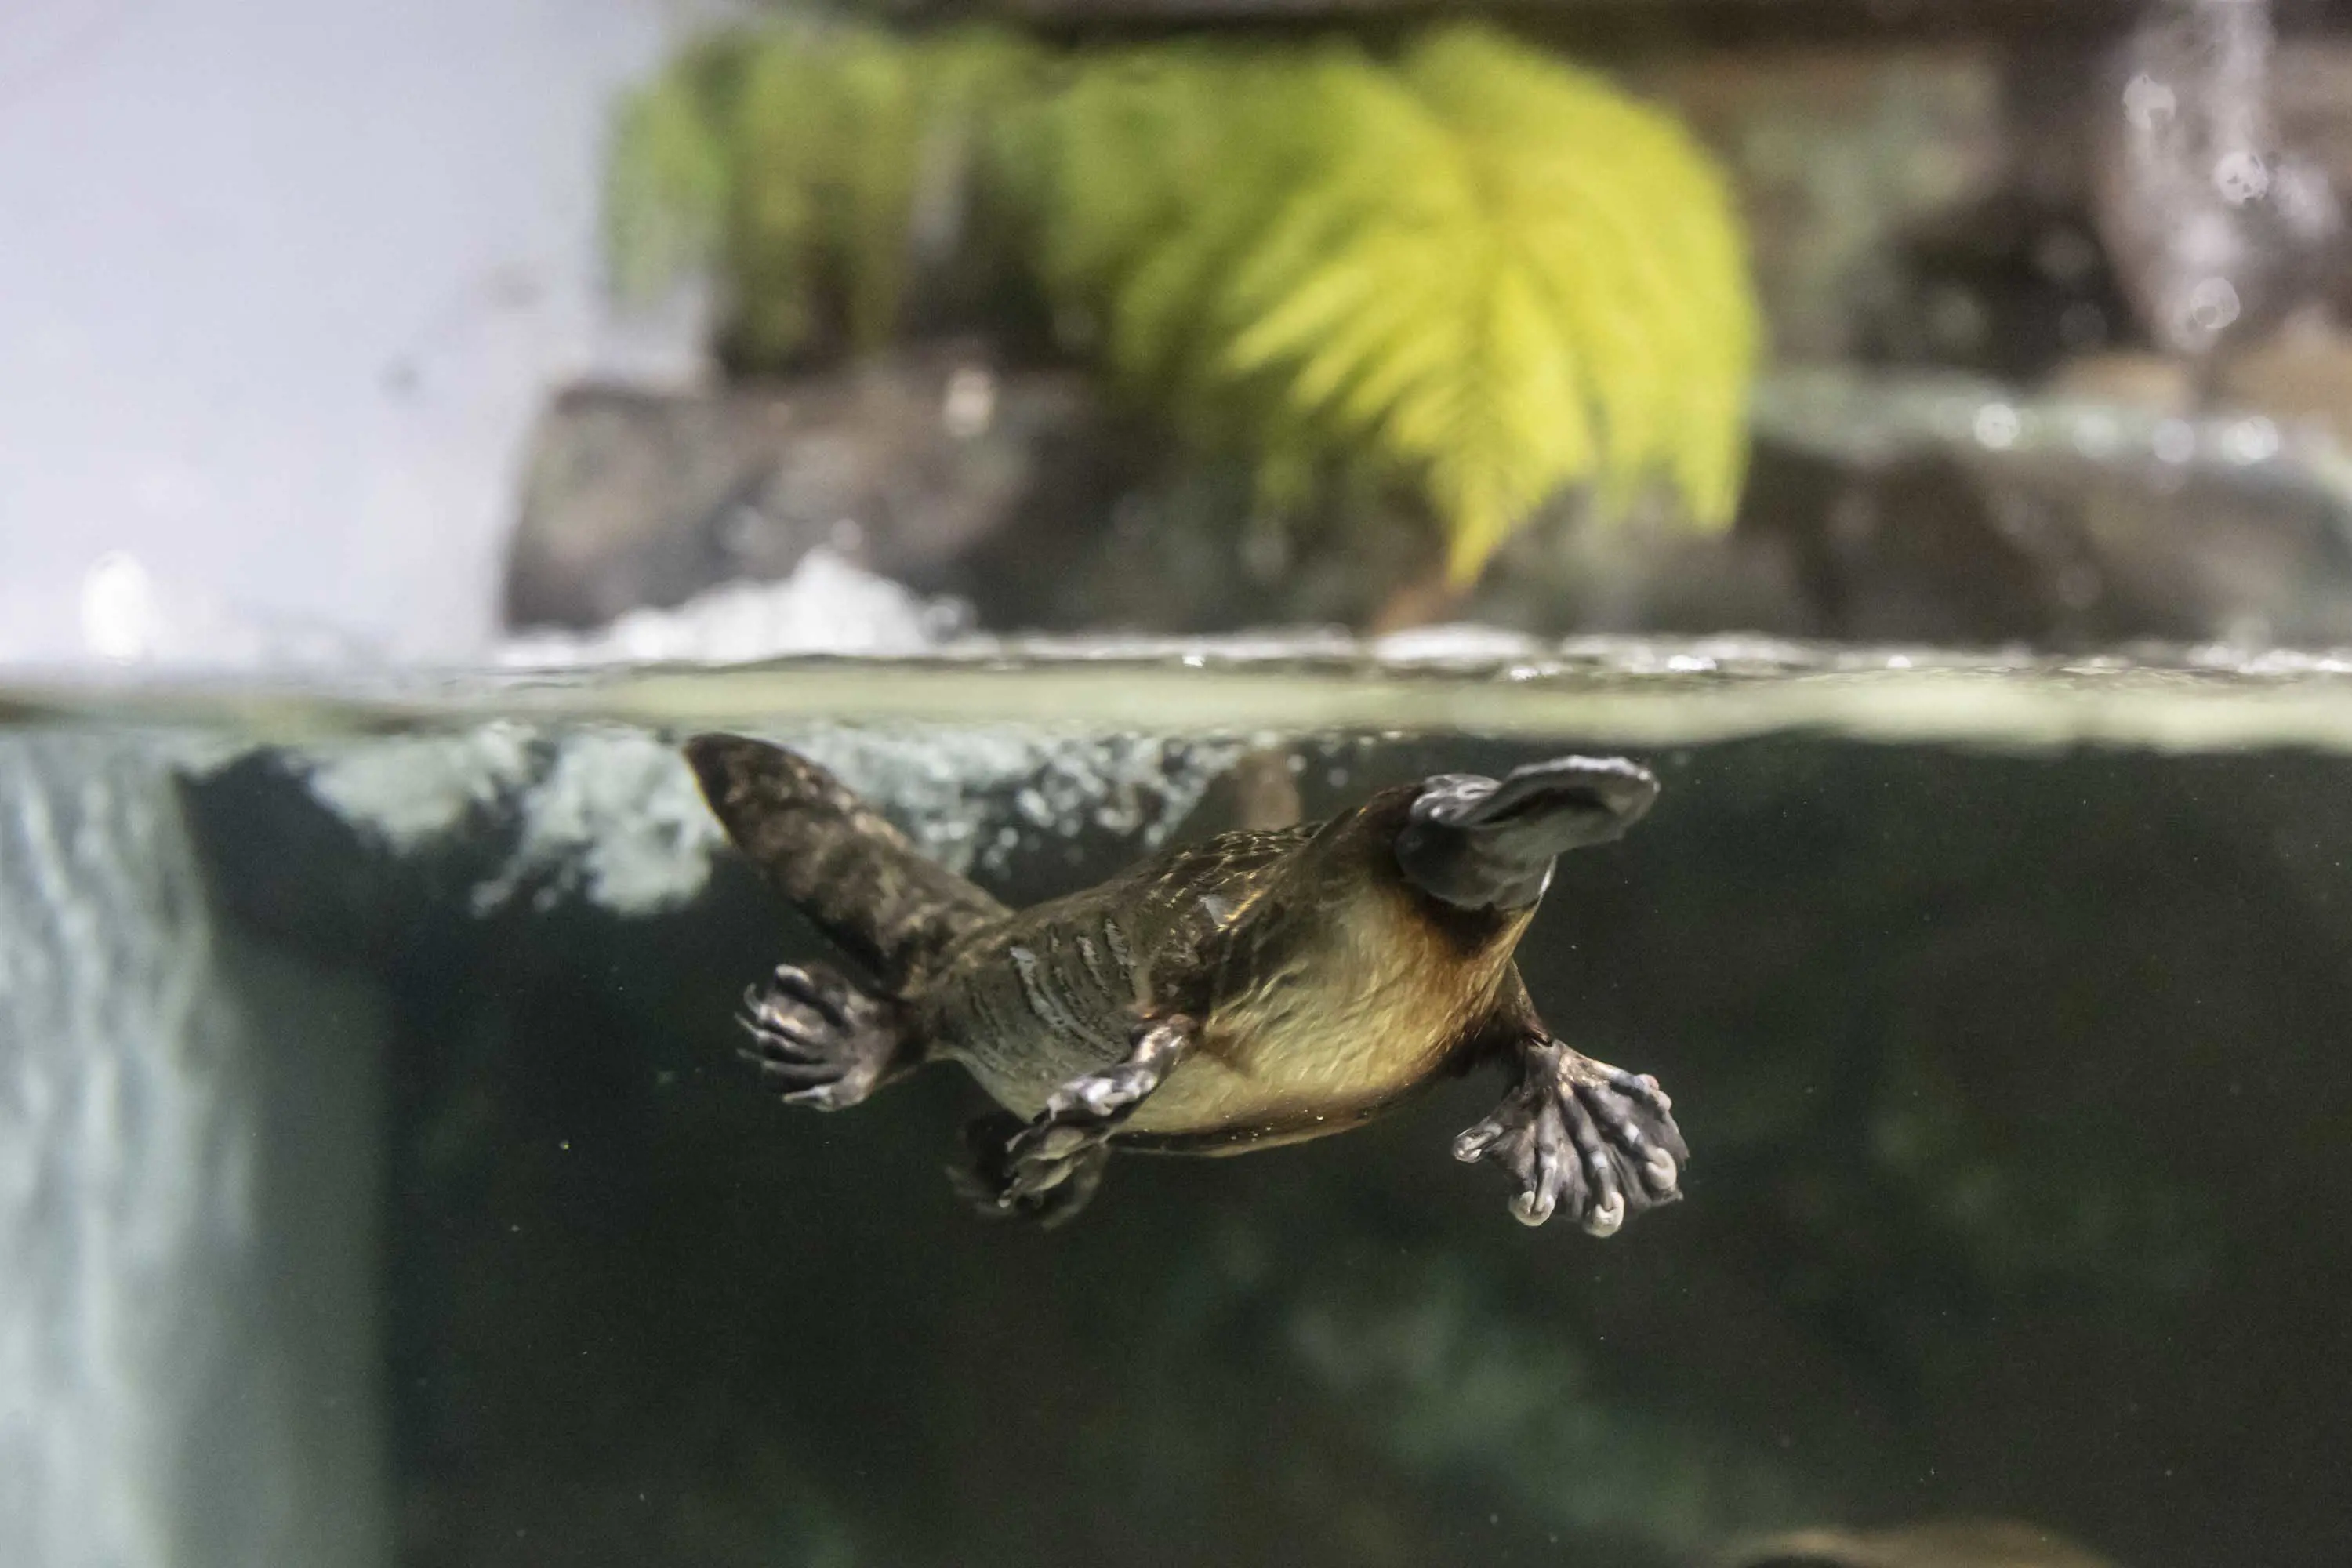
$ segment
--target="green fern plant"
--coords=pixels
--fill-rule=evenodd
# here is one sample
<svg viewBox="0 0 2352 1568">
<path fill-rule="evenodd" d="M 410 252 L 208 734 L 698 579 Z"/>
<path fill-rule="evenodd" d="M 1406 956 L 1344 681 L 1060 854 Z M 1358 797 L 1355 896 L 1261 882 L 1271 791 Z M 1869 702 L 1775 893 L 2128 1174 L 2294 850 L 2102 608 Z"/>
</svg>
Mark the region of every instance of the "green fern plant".
<svg viewBox="0 0 2352 1568">
<path fill-rule="evenodd" d="M 821 310 L 841 314 L 851 346 L 875 346 L 897 331 L 929 170 L 958 169 L 973 204 L 1021 236 L 1024 266 L 1081 351 L 1099 354 L 1127 386 L 1166 407 L 1190 439 L 1251 451 L 1270 502 L 1294 503 L 1332 474 L 1411 485 L 1445 528 L 1452 579 L 1473 580 L 1508 533 L 1558 489 L 1582 484 L 1604 516 L 1664 480 L 1702 526 L 1727 521 L 1741 478 L 1745 397 L 1758 338 L 1738 231 L 1720 177 L 1675 122 L 1594 78 L 1475 26 L 1434 30 L 1391 64 L 1341 46 L 1243 51 L 1179 43 L 1049 56 L 985 31 L 899 43 L 871 34 L 760 34 L 686 61 L 633 106 L 614 163 L 615 243 L 625 237 L 627 205 L 668 205 L 685 245 L 636 247 L 660 262 L 697 242 L 718 248 L 745 337 L 776 358 L 815 338 Z"/>
<path fill-rule="evenodd" d="M 1065 173 L 1046 227 L 1056 281 L 1098 301 L 1114 367 L 1171 397 L 1193 424 L 1245 435 L 1259 447 L 1275 493 L 1295 489 L 1316 458 L 1334 454 L 1415 480 L 1447 529 L 1452 576 L 1468 581 L 1517 523 L 1562 485 L 1588 482 L 1603 513 L 1621 510 L 1654 476 L 1674 482 L 1700 523 L 1727 521 L 1737 498 L 1755 325 L 1729 201 L 1706 159 L 1672 122 L 1598 81 L 1474 27 L 1438 31 L 1390 68 L 1346 48 L 1317 49 L 1279 68 L 1198 55 L 1067 94 Z"/>
<path fill-rule="evenodd" d="M 696 262 L 714 262 L 728 296 L 730 330 L 741 356 L 756 365 L 778 365 L 833 345 L 865 353 L 897 337 L 916 265 L 925 253 L 968 233 L 962 208 L 988 177 L 979 169 L 1034 58 L 1026 47 L 1003 32 L 976 28 L 905 43 L 864 28 L 737 31 L 704 44 L 624 106 L 609 171 L 606 209 L 615 281 L 633 292 L 646 292 Z"/>
<path fill-rule="evenodd" d="M 1036 181 L 1025 194 L 1044 287 L 1060 316 L 1132 391 L 1164 408 L 1196 446 L 1247 447 L 1259 466 L 1262 492 L 1277 511 L 1305 500 L 1319 469 L 1341 455 L 1307 430 L 1252 376 L 1237 376 L 1223 354 L 1233 327 L 1225 297 L 1237 268 L 1264 233 L 1318 175 L 1299 61 L 1181 44 L 1080 58 L 1062 90 L 1039 104 L 1029 135 L 1040 150 L 1031 167 Z"/>
<path fill-rule="evenodd" d="M 603 208 L 605 251 L 617 293 L 638 300 L 668 284 L 686 269 L 712 260 L 736 174 L 732 146 L 720 126 L 736 84 L 736 54 L 729 40 L 708 42 L 690 50 L 653 82 L 626 97 L 620 107 L 607 160 Z"/>
</svg>

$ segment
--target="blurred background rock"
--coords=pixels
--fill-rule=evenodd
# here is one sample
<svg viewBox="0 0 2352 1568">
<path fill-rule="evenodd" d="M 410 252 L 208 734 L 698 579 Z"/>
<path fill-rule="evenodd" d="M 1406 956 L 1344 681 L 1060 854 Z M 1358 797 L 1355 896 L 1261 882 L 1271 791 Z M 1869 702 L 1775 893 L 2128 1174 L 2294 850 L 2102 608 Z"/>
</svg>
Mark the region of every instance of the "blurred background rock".
<svg viewBox="0 0 2352 1568">
<path fill-rule="evenodd" d="M 2086 646 L 2133 637 L 2304 643 L 2341 641 L 2352 626 L 2352 494 L 2340 446 L 2352 371 L 2339 315 L 2350 283 L 2336 193 L 2352 175 L 2352 47 L 2327 6 L 2230 0 L 1903 6 L 1570 1 L 1508 13 L 1517 36 L 1607 73 L 1694 130 L 1731 182 L 1769 355 L 1754 391 L 1748 484 L 1729 531 L 1692 530 L 1685 496 L 1654 489 L 1630 514 L 1592 518 L 1592 486 L 1571 484 L 1526 516 L 1497 567 L 1449 589 L 1431 515 L 1392 489 L 1267 510 L 1244 463 L 1191 447 L 1075 361 L 1038 369 L 1033 321 L 966 312 L 954 342 L 926 335 L 809 372 L 733 378 L 670 408 L 611 389 L 582 389 L 542 423 L 506 583 L 509 618 L 585 626 L 623 602 L 669 602 L 731 575 L 781 575 L 810 543 L 846 528 L 877 570 L 969 600 L 986 628 L 1204 630 L 1299 620 L 1375 627 L 1459 617 L 1545 631 L 1753 629 L 1819 637 Z M 1167 3 L 890 10 L 902 20 L 1014 16 L 1045 41 L 1146 40 L 1180 26 L 1276 48 L 1337 28 L 1381 45 L 1415 35 L 1418 13 L 1387 5 Z M 625 490 L 568 458 L 591 445 L 628 470 Z"/>
</svg>

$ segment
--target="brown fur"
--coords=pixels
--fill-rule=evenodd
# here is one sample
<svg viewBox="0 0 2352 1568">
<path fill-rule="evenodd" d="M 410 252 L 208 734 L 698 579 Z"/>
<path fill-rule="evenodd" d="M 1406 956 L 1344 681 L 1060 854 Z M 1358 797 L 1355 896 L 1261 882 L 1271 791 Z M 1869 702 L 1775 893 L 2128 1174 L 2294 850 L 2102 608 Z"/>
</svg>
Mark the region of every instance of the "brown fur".
<svg viewBox="0 0 2352 1568">
<path fill-rule="evenodd" d="M 869 805 L 805 758 L 730 736 L 703 736 L 687 748 L 711 803 L 735 840 L 779 889 L 877 979 L 911 1021 L 908 1064 L 923 1057 L 961 1058 L 1007 1109 L 1030 1116 L 1070 1077 L 1110 1064 L 1030 1019 L 1014 958 L 1033 965 L 1116 922 L 1135 952 L 1135 989 L 1088 1023 L 1103 1040 L 1123 1039 L 1139 1016 L 1181 1013 L 1202 1023 L 1193 1051 L 1133 1114 L 1118 1139 L 1132 1147 L 1215 1152 L 1340 1132 L 1404 1099 L 1419 1087 L 1521 1033 L 1531 1014 L 1510 956 L 1532 913 L 1459 910 L 1414 889 L 1399 870 L 1393 845 L 1420 786 L 1400 785 L 1320 826 L 1230 835 L 1170 850 L 1093 889 L 1015 912 L 921 855 Z"/>
<path fill-rule="evenodd" d="M 1397 872 L 1391 845 L 1412 792 L 1410 787 L 1376 797 L 1264 870 L 1237 919 L 1197 1015 L 1203 1020 L 1197 1053 L 1139 1110 L 1120 1140 L 1139 1147 L 1236 1150 L 1342 1131 L 1402 1100 L 1521 1017 L 1526 1003 L 1510 956 L 1533 911 L 1473 913 L 1446 906 L 1411 887 Z"/>
<path fill-rule="evenodd" d="M 827 965 L 781 965 L 768 988 L 746 995 L 747 1056 L 787 1102 L 838 1110 L 929 1058 L 958 1060 L 1003 1109 L 971 1124 L 958 1185 L 982 1210 L 1059 1225 L 1086 1205 L 1113 1147 L 1216 1154 L 1324 1136 L 1357 1126 L 1442 1077 L 1490 1058 L 1510 1063 L 1514 1078 L 1499 1107 L 1454 1142 L 1457 1160 L 1496 1163 L 1516 1184 L 1512 1213 L 1532 1226 L 1565 1211 L 1595 1235 L 1612 1234 L 1632 1214 L 1675 1201 L 1686 1149 L 1656 1082 L 1579 1055 L 1542 1029 L 1512 958 L 1560 850 L 1612 840 L 1649 808 L 1656 779 L 1623 759 L 1559 758 L 1517 769 L 1502 781 L 1449 774 L 1388 790 L 1326 824 L 1234 832 L 1163 853 L 1094 888 L 1015 912 L 920 856 L 897 829 L 815 764 L 756 742 L 706 735 L 687 748 L 716 811 L 755 864 L 880 983 L 881 994 L 846 983 Z"/>
</svg>

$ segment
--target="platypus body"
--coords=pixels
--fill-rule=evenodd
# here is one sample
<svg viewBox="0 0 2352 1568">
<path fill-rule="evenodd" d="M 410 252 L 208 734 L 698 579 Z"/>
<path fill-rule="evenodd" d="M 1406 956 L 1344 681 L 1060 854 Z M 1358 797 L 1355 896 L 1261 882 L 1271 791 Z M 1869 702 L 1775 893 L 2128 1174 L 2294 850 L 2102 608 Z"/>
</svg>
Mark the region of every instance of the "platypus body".
<svg viewBox="0 0 2352 1568">
<path fill-rule="evenodd" d="M 1494 1060 L 1515 1078 L 1502 1107 L 1454 1142 L 1457 1159 L 1498 1163 L 1515 1180 L 1514 1215 L 1538 1225 L 1563 1205 L 1594 1235 L 1612 1234 L 1631 1213 L 1675 1200 L 1685 1148 L 1657 1083 L 1581 1056 L 1554 1039 L 1538 1018 L 1512 958 L 1563 850 L 1613 840 L 1647 811 L 1658 786 L 1648 772 L 1624 760 L 1570 757 L 1521 767 L 1504 780 L 1445 774 L 1390 789 L 1324 823 L 1224 836 L 1164 852 L 1096 887 L 1016 912 L 921 854 L 877 811 L 810 760 L 755 740 L 705 734 L 685 748 L 713 810 L 735 843 L 866 974 L 861 984 L 824 965 L 785 966 L 746 999 L 747 1057 L 787 1102 L 838 1110 L 928 1060 L 960 1061 L 1004 1110 L 971 1125 L 959 1184 L 983 1210 L 1058 1224 L 1091 1197 L 1111 1149 L 1233 1153 L 1357 1126 L 1437 1079 Z"/>
</svg>

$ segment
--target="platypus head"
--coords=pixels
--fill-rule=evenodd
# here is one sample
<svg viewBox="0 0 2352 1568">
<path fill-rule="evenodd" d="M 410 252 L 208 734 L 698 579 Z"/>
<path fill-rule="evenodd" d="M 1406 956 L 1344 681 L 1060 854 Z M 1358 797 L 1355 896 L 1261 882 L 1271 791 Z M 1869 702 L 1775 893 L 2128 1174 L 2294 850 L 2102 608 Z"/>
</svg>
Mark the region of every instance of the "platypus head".
<svg viewBox="0 0 2352 1568">
<path fill-rule="evenodd" d="M 1502 781 L 1468 774 L 1439 774 L 1424 781 L 1395 840 L 1396 860 L 1409 881 L 1446 904 L 1466 909 L 1522 910 L 1536 904 L 1549 885 L 1555 858 L 1566 850 L 1616 840 L 1648 811 L 1660 787 L 1651 772 L 1625 759 L 1569 756 L 1518 767 Z"/>
</svg>

